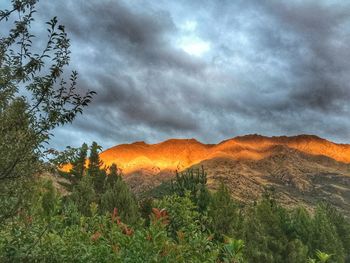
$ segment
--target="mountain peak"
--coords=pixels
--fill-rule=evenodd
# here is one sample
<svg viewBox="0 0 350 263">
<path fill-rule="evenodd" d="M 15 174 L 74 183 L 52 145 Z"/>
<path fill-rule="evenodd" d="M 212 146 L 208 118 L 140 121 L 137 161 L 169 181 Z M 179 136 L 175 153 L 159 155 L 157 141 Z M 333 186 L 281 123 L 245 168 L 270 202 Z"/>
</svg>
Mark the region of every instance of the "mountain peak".
<svg viewBox="0 0 350 263">
<path fill-rule="evenodd" d="M 134 145 L 142 145 L 140 146 L 149 145 L 144 142 L 146 141 L 138 141 L 131 143 Z"/>
<path fill-rule="evenodd" d="M 193 138 L 189 139 L 185 138 L 171 138 L 173 139 L 169 139 L 165 141 L 158 143 L 159 144 L 173 144 L 171 143 L 178 144 L 184 144 L 188 143 L 203 144 L 197 140 Z"/>
</svg>

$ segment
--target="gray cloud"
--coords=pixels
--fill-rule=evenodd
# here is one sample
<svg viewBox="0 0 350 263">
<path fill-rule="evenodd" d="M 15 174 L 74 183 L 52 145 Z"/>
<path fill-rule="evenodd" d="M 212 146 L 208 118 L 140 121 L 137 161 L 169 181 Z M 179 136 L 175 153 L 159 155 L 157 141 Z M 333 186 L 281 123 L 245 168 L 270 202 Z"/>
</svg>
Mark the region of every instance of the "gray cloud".
<svg viewBox="0 0 350 263">
<path fill-rule="evenodd" d="M 343 1 L 263 1 L 254 0 L 236 1 L 149 1 L 77 1 L 44 1 L 40 3 L 38 12 L 40 21 L 48 20 L 50 16 L 57 15 L 66 26 L 72 42 L 72 67 L 80 72 L 79 88 L 96 90 L 98 94 L 89 108 L 72 125 L 58 128 L 53 144 L 61 148 L 65 144 L 78 145 L 84 141 L 98 140 L 105 147 L 120 143 L 143 140 L 155 142 L 172 137 L 194 137 L 206 142 L 216 142 L 229 137 L 249 133 L 259 133 L 267 135 L 310 133 L 341 142 L 349 142 L 350 64 L 350 4 Z M 200 56 L 192 55 L 182 44 L 187 41 L 207 43 L 210 48 Z"/>
</svg>

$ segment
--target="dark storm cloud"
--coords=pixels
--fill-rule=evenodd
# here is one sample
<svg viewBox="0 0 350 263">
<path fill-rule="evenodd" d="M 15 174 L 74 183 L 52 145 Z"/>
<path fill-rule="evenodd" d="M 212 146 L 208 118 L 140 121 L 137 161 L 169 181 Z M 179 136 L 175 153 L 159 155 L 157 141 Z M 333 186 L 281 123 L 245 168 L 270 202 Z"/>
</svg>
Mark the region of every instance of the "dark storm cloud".
<svg viewBox="0 0 350 263">
<path fill-rule="evenodd" d="M 39 15 L 42 20 L 48 20 L 49 16 L 57 15 L 66 26 L 72 42 L 72 66 L 80 72 L 79 89 L 95 89 L 99 93 L 92 104 L 73 125 L 58 129 L 54 143 L 60 147 L 64 144 L 79 144 L 84 141 L 98 140 L 106 147 L 119 143 L 143 140 L 154 142 L 171 137 L 195 137 L 206 142 L 214 142 L 240 134 L 257 133 L 268 135 L 310 133 L 338 141 L 349 142 L 350 56 L 350 3 L 343 1 L 262 1 L 255 0 L 235 1 L 122 1 L 69 1 L 44 1 L 40 3 Z M 196 53 L 204 46 L 203 52 Z"/>
<path fill-rule="evenodd" d="M 197 61 L 193 60 L 179 51 L 170 47 L 168 38 L 177 31 L 168 11 L 155 11 L 151 10 L 145 13 L 135 10 L 128 9 L 121 1 L 99 1 L 93 2 L 75 1 L 71 1 L 70 7 L 72 11 L 63 16 L 63 20 L 71 30 L 72 34 L 80 41 L 86 43 L 90 46 L 97 52 L 96 57 L 102 60 L 107 60 L 115 66 L 115 61 L 111 61 L 108 55 L 115 56 L 121 56 L 125 59 L 119 62 L 133 66 L 139 66 L 146 65 L 149 67 L 180 67 L 184 70 L 189 71 L 194 71 L 203 65 Z M 57 11 L 64 9 L 63 3 Z"/>
<path fill-rule="evenodd" d="M 316 110 L 329 111 L 341 111 L 345 102 L 350 99 L 349 92 L 349 79 L 348 75 L 350 68 L 350 50 L 348 45 L 349 37 L 349 23 L 350 5 L 345 5 L 341 2 L 333 5 L 327 5 L 319 1 L 302 3 L 300 2 L 295 4 L 291 3 L 287 4 L 280 3 L 267 6 L 267 9 L 277 22 L 285 31 L 290 32 L 299 40 L 298 46 L 304 49 L 306 54 L 300 53 L 291 53 L 290 55 L 298 55 L 290 58 L 291 63 L 294 65 L 295 76 L 300 77 L 298 85 L 295 89 L 291 91 L 291 97 L 298 106 L 315 108 Z"/>
</svg>

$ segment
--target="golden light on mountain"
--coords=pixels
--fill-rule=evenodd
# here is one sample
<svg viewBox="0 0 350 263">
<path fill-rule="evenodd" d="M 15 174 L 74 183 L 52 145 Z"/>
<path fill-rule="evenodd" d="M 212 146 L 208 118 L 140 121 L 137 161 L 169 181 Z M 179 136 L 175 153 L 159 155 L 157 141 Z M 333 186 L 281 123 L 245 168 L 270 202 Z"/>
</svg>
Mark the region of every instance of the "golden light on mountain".
<svg viewBox="0 0 350 263">
<path fill-rule="evenodd" d="M 125 174 L 134 172 L 141 169 L 166 170 L 182 170 L 187 168 L 202 161 L 217 158 L 226 158 L 236 160 L 260 160 L 269 156 L 279 151 L 280 147 L 284 147 L 297 150 L 305 154 L 325 156 L 340 162 L 350 163 L 350 145 L 346 144 L 336 144 L 316 136 L 308 135 L 302 135 L 290 137 L 283 136 L 279 137 L 266 137 L 258 135 L 248 135 L 227 140 L 217 144 L 204 144 L 194 139 L 172 139 L 156 144 L 147 144 L 143 142 L 138 142 L 130 144 L 123 144 L 108 149 L 101 153 L 100 156 L 105 165 L 110 165 L 115 162 Z"/>
</svg>

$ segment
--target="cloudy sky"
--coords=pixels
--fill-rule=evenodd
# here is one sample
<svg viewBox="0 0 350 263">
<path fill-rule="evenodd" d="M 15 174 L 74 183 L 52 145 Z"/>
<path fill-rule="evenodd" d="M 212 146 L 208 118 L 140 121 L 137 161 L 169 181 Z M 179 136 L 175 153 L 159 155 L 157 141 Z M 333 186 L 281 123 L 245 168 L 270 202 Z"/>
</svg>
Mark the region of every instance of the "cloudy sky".
<svg viewBox="0 0 350 263">
<path fill-rule="evenodd" d="M 65 25 L 72 44 L 72 56 L 71 67 L 80 72 L 79 88 L 96 90 L 98 94 L 89 108 L 72 124 L 57 129 L 52 144 L 62 149 L 65 145 L 79 146 L 83 142 L 97 141 L 106 148 L 116 144 L 143 141 L 153 143 L 173 137 L 180 138 L 196 138 L 202 142 L 215 143 L 234 136 L 255 133 L 266 135 L 292 135 L 304 133 L 316 135 L 339 142 L 350 142 L 350 1 L 312 1 L 210 0 L 147 1 L 143 0 L 64 0 L 58 1 L 40 1 L 38 7 L 37 20 L 42 26 L 34 30 L 44 30 L 44 23 L 52 16 L 57 15 L 61 23 Z"/>
</svg>

